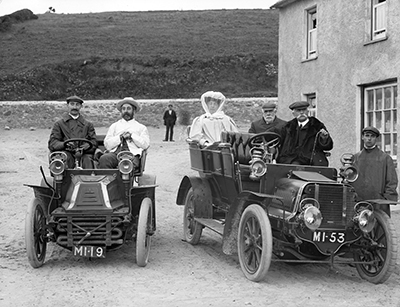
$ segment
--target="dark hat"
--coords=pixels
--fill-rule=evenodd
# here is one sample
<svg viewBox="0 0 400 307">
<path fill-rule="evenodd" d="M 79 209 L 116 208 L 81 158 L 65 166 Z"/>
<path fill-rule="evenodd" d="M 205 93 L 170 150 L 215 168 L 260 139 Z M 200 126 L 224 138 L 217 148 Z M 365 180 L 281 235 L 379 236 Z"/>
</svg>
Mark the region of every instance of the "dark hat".
<svg viewBox="0 0 400 307">
<path fill-rule="evenodd" d="M 375 134 L 378 138 L 380 135 L 380 133 L 378 129 L 372 126 L 367 126 L 369 127 L 365 127 L 362 131 L 362 134 L 366 133 L 364 132 L 369 132 Z"/>
<path fill-rule="evenodd" d="M 79 98 L 81 97 L 75 96 L 71 96 L 66 99 L 67 103 L 71 102 L 69 101 L 77 102 L 82 104 L 84 103 L 83 99 Z"/>
<path fill-rule="evenodd" d="M 125 97 L 125 98 L 117 103 L 116 107 L 120 112 L 122 107 L 125 104 L 129 104 L 136 109 L 136 113 L 140 111 L 140 104 L 131 97 Z"/>
<path fill-rule="evenodd" d="M 262 109 L 273 109 L 277 107 L 277 104 L 275 102 L 271 101 L 267 101 L 262 104 Z"/>
<path fill-rule="evenodd" d="M 298 109 L 304 109 L 310 106 L 309 102 L 305 101 L 298 101 L 296 102 L 295 102 L 289 105 L 289 107 L 291 110 Z"/>
</svg>

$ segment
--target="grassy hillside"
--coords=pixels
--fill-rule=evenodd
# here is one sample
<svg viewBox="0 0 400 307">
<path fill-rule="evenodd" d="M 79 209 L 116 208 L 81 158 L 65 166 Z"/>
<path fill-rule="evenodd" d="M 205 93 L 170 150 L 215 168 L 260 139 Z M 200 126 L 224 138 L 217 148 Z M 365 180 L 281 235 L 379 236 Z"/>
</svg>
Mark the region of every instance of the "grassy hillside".
<svg viewBox="0 0 400 307">
<path fill-rule="evenodd" d="M 189 98 L 198 97 L 206 90 L 220 90 L 227 96 L 277 96 L 277 86 L 278 16 L 275 10 L 221 10 L 213 11 L 116 12 L 88 14 L 48 14 L 38 15 L 38 19 L 15 24 L 6 32 L 0 33 L 0 100 L 63 99 L 68 95 L 76 94 L 88 99 L 112 99 L 129 95 L 139 98 Z"/>
</svg>

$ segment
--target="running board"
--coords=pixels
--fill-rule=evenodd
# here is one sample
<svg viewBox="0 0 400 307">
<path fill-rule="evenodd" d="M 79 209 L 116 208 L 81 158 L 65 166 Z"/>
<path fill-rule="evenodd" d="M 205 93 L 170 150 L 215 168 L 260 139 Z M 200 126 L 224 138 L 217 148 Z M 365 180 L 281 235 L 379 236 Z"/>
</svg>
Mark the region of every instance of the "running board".
<svg viewBox="0 0 400 307">
<path fill-rule="evenodd" d="M 223 235 L 224 229 L 224 225 L 219 221 L 212 219 L 198 218 L 194 218 L 195 221 L 199 223 L 217 233 L 221 235 Z"/>
</svg>

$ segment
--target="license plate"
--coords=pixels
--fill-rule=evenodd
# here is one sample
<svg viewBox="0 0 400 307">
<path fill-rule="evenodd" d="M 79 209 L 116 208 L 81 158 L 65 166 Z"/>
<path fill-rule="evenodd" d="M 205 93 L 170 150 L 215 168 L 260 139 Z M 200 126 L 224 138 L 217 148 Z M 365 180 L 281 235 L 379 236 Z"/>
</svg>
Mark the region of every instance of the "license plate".
<svg viewBox="0 0 400 307">
<path fill-rule="evenodd" d="M 91 246 L 73 246 L 73 255 L 76 256 L 86 257 L 99 258 L 105 258 L 105 247 Z"/>
<path fill-rule="evenodd" d="M 324 231 L 315 231 L 312 236 L 312 240 L 315 242 L 328 243 L 344 243 L 345 241 L 345 234 L 344 232 Z"/>
</svg>

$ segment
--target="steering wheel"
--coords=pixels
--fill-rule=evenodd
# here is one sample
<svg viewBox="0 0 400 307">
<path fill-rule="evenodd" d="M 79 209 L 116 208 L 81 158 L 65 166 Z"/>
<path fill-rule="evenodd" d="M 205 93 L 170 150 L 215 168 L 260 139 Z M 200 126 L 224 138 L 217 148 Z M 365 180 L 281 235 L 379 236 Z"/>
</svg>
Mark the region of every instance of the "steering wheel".
<svg viewBox="0 0 400 307">
<path fill-rule="evenodd" d="M 278 146 L 279 145 L 281 141 L 281 137 L 279 134 L 272 132 L 263 132 L 252 136 L 249 140 L 249 144 L 250 148 L 253 148 L 254 146 L 258 146 L 262 143 L 266 146 L 270 148 L 274 148 Z"/>
<path fill-rule="evenodd" d="M 92 149 L 93 145 L 89 140 L 82 138 L 72 138 L 72 139 L 65 140 L 63 144 L 67 151 L 74 151 L 77 149 L 83 149 L 82 145 L 86 143 L 87 144 L 89 145 L 89 148 L 85 149 L 88 150 Z M 72 149 L 67 149 L 70 148 Z"/>
</svg>

